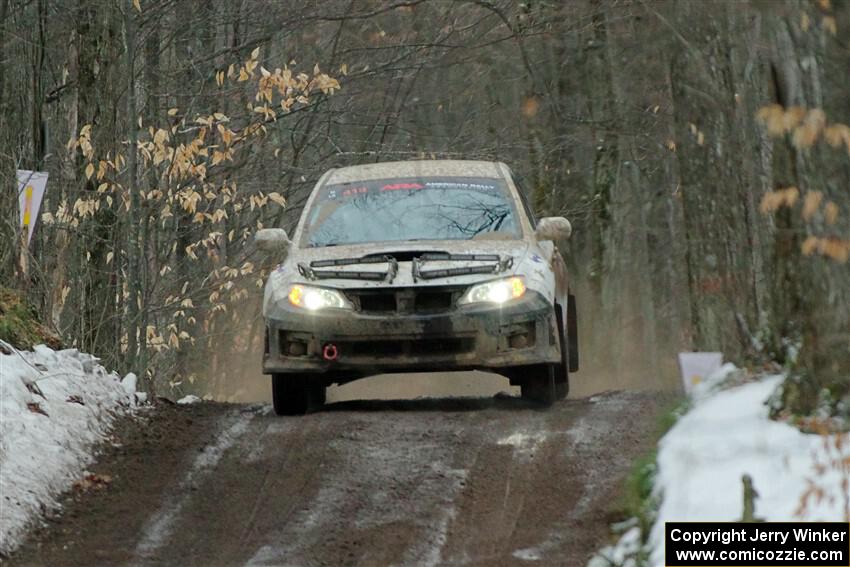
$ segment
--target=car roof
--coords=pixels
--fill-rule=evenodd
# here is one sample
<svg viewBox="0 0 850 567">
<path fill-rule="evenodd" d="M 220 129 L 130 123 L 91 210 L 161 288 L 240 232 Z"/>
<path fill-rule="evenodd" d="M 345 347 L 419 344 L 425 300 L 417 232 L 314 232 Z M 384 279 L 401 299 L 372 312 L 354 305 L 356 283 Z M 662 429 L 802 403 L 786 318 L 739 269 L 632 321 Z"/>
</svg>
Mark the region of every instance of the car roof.
<svg viewBox="0 0 850 567">
<path fill-rule="evenodd" d="M 412 177 L 433 176 L 495 178 L 503 178 L 503 164 L 496 162 L 473 160 L 412 160 L 408 161 L 383 162 L 350 166 L 332 170 L 328 174 L 324 184 L 337 184 L 377 179 L 404 178 Z"/>
</svg>

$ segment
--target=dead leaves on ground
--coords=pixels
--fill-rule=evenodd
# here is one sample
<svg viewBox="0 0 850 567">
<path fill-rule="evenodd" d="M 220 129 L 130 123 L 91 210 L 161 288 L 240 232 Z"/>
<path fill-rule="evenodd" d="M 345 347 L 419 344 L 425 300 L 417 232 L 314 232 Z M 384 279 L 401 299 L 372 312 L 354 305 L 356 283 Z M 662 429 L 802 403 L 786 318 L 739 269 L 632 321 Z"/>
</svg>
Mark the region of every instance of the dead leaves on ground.
<svg viewBox="0 0 850 567">
<path fill-rule="evenodd" d="M 28 410 L 34 413 L 37 413 L 49 417 L 49 414 L 45 410 L 41 408 L 40 404 L 37 402 L 28 402 L 27 405 Z"/>
<path fill-rule="evenodd" d="M 73 484 L 73 489 L 78 492 L 86 492 L 93 489 L 100 490 L 109 486 L 112 482 L 112 476 L 104 474 L 89 473 Z"/>
</svg>

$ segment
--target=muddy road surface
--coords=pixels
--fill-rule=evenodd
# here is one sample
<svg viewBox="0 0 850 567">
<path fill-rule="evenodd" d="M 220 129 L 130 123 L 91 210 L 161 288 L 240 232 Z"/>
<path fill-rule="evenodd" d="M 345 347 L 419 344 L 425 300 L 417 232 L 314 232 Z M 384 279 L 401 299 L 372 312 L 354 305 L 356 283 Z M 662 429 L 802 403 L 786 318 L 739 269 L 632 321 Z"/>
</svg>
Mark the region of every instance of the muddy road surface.
<svg viewBox="0 0 850 567">
<path fill-rule="evenodd" d="M 299 418 L 279 418 L 265 404 L 235 405 L 205 403 L 181 407 L 163 404 L 132 422 L 123 423 L 90 471 L 107 482 L 76 489 L 65 499 L 62 513 L 47 521 L 6 564 L 11 565 L 131 565 L 420 566 L 585 565 L 590 555 L 608 540 L 610 522 L 616 519 L 619 492 L 633 460 L 649 448 L 658 410 L 667 398 L 655 393 L 615 392 L 561 402 L 545 411 L 508 396 L 334 402 L 321 411 Z"/>
</svg>

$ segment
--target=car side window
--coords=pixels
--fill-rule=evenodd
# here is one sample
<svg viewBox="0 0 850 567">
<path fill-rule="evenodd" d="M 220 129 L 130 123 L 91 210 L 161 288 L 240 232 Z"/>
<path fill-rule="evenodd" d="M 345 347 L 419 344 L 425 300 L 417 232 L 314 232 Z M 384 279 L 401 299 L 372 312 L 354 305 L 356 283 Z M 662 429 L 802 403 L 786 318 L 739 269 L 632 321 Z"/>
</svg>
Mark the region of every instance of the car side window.
<svg viewBox="0 0 850 567">
<path fill-rule="evenodd" d="M 523 208 L 533 228 L 536 228 L 537 224 L 537 220 L 528 200 L 528 198 L 522 178 L 516 175 L 513 175 L 513 181 L 519 193 Z"/>
</svg>

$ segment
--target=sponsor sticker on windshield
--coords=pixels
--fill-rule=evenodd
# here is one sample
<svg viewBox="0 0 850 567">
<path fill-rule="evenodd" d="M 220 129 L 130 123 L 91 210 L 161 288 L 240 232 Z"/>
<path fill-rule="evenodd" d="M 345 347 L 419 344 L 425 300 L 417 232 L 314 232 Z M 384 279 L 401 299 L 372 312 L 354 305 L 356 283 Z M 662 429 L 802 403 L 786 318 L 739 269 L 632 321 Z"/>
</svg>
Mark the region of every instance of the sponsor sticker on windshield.
<svg viewBox="0 0 850 567">
<path fill-rule="evenodd" d="M 379 193 L 395 191 L 445 190 L 473 191 L 494 194 L 500 194 L 504 192 L 500 181 L 494 179 L 478 178 L 432 178 L 430 179 L 398 179 L 370 180 L 359 183 L 355 186 L 338 185 L 326 187 L 324 196 L 324 200 L 336 200 L 340 198 L 360 197 L 371 192 Z"/>
</svg>

